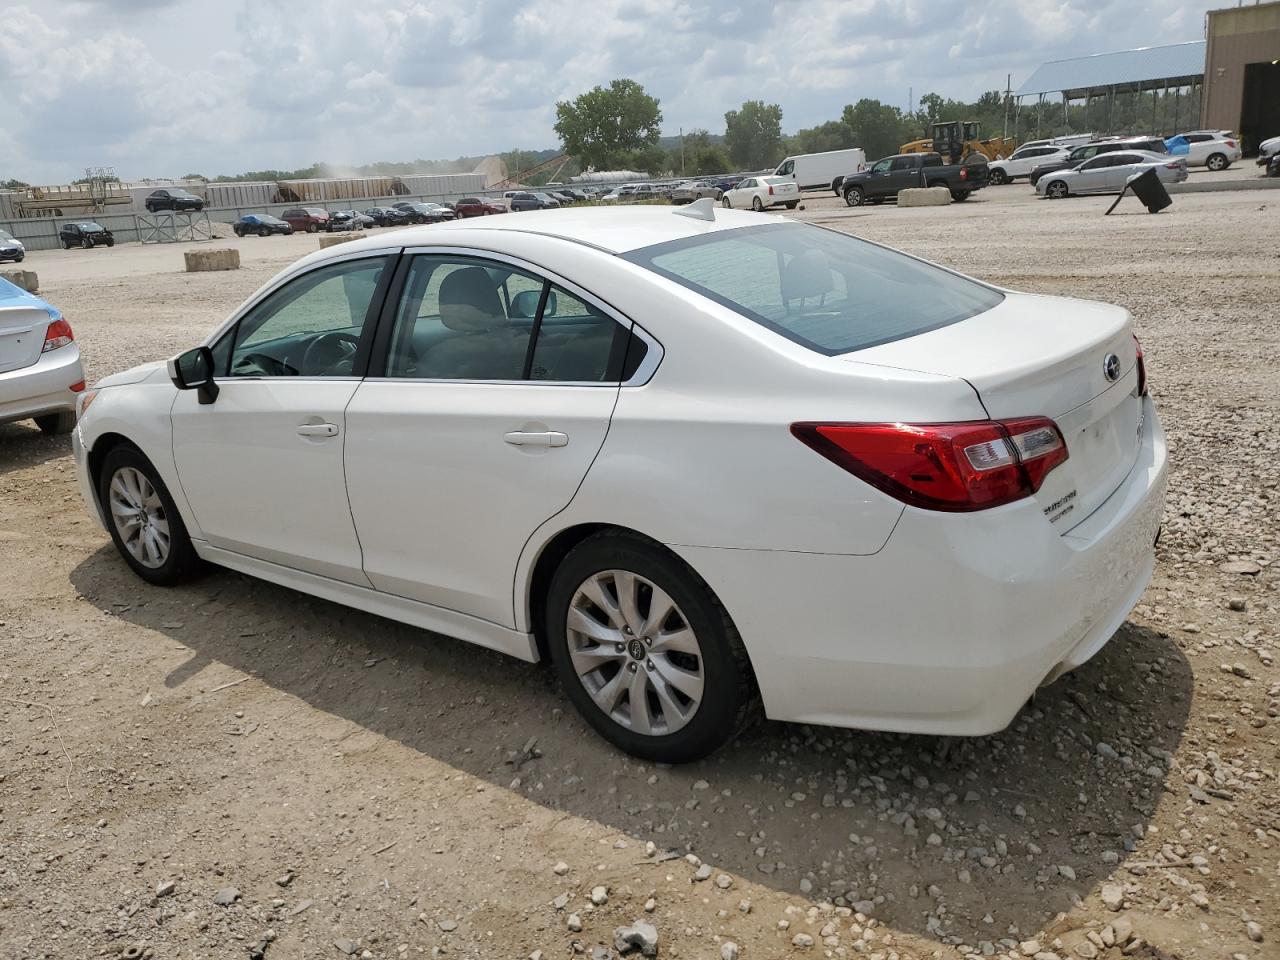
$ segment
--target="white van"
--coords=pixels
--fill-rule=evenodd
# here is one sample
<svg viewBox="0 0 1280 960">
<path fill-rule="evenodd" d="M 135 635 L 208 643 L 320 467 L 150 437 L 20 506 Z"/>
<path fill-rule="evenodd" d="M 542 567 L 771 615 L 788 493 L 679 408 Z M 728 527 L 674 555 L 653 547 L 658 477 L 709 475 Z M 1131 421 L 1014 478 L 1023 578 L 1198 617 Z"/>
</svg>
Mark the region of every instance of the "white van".
<svg viewBox="0 0 1280 960">
<path fill-rule="evenodd" d="M 830 189 L 835 178 L 865 171 L 867 166 L 865 153 L 860 147 L 842 150 L 787 157 L 774 172 L 774 177 L 783 177 L 795 181 L 800 190 Z"/>
</svg>

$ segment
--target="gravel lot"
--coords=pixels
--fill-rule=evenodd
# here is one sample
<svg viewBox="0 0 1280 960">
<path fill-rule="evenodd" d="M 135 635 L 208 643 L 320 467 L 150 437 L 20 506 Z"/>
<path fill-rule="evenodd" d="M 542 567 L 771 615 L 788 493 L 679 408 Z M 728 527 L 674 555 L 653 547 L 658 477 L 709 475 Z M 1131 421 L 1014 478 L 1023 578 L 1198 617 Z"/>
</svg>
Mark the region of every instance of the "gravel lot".
<svg viewBox="0 0 1280 960">
<path fill-rule="evenodd" d="M 149 588 L 131 575 L 79 502 L 67 441 L 45 438 L 27 424 L 0 426 L 0 946 L 11 957 L 304 958 L 452 956 L 482 958 L 562 957 L 614 944 L 614 928 L 643 918 L 657 927 L 661 957 L 869 956 L 885 960 L 939 956 L 1259 958 L 1280 956 L 1280 672 L 1276 660 L 1280 516 L 1277 363 L 1280 353 L 1280 197 L 1265 191 L 1186 195 L 1157 217 L 1130 200 L 1104 220 L 1109 198 L 1036 201 L 1020 186 L 986 190 L 965 205 L 905 210 L 813 200 L 795 215 L 891 244 L 1009 287 L 1117 301 L 1133 311 L 1173 453 L 1172 484 L 1155 580 L 1131 619 L 1093 662 L 1038 694 L 1006 732 L 985 739 L 953 740 L 765 724 L 702 764 L 676 769 L 640 764 L 610 750 L 579 721 L 544 670 L 223 571 L 177 591 Z M 95 377 L 185 349 L 286 262 L 317 247 L 315 236 L 237 240 L 245 266 L 235 273 L 184 275 L 180 246 L 33 253 L 24 266 L 39 272 L 45 296 L 67 312 Z"/>
</svg>

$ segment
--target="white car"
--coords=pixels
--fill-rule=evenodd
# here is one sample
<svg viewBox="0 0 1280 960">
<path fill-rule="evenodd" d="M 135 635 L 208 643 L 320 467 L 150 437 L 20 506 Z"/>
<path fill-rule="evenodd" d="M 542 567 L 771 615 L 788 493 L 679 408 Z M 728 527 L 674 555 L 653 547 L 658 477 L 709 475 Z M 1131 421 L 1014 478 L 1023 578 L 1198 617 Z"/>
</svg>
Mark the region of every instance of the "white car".
<svg viewBox="0 0 1280 960">
<path fill-rule="evenodd" d="M 695 180 L 681 182 L 673 186 L 670 192 L 670 198 L 673 204 L 690 203 L 699 199 L 708 198 L 715 200 L 721 199 L 722 192 L 715 184 L 708 181 Z"/>
<path fill-rule="evenodd" d="M 1176 183 L 1186 181 L 1188 174 L 1186 158 L 1144 151 L 1113 151 L 1098 154 L 1073 168 L 1061 170 L 1042 176 L 1034 186 L 1038 195 L 1052 199 L 1060 199 L 1075 194 L 1120 194 L 1129 179 L 1153 168 L 1163 183 Z"/>
<path fill-rule="evenodd" d="M 0 261 L 11 261 L 21 263 L 25 258 L 26 252 L 25 245 L 6 231 L 0 228 Z"/>
<path fill-rule="evenodd" d="M 315 252 L 274 277 L 192 351 L 109 377 L 85 394 L 73 443 L 81 491 L 130 567 L 151 584 L 179 583 L 204 561 L 533 661 L 549 658 L 571 700 L 600 734 L 633 755 L 677 763 L 704 755 L 732 735 L 758 702 L 776 720 L 948 735 L 983 735 L 1005 727 L 1037 688 L 1095 656 L 1124 620 L 1151 578 L 1166 481 L 1166 447 L 1127 310 L 1113 305 L 1006 291 L 843 233 L 699 201 L 689 207 L 573 208 L 526 218 L 480 218 L 383 234 Z"/>
<path fill-rule="evenodd" d="M 1241 160 L 1242 152 L 1238 139 L 1228 131 L 1195 131 L 1181 135 L 1189 142 L 1189 152 L 1185 157 L 1189 166 L 1205 166 L 1212 171 L 1226 170 L 1232 163 Z"/>
<path fill-rule="evenodd" d="M 71 327 L 58 309 L 0 277 L 0 424 L 32 418 L 41 431 L 51 434 L 66 434 L 74 430 L 77 398 L 85 388 L 85 376 L 80 353 Z"/>
<path fill-rule="evenodd" d="M 722 193 L 721 202 L 725 208 L 752 209 L 758 212 L 777 205 L 784 205 L 789 209 L 795 209 L 800 199 L 800 192 L 796 183 L 792 180 L 769 177 L 746 177 L 733 188 Z"/>
<path fill-rule="evenodd" d="M 1280 153 L 1280 136 L 1276 136 L 1262 141 L 1259 146 L 1259 154 L 1256 162 L 1258 165 L 1265 166 L 1269 163 L 1270 159 L 1278 153 Z"/>
<path fill-rule="evenodd" d="M 1019 148 L 1008 159 L 992 161 L 988 164 L 989 174 L 989 182 L 993 185 L 1001 185 L 1022 177 L 1029 177 L 1033 168 L 1042 163 L 1063 159 L 1070 153 L 1072 148 L 1068 146 L 1038 145 Z"/>
</svg>

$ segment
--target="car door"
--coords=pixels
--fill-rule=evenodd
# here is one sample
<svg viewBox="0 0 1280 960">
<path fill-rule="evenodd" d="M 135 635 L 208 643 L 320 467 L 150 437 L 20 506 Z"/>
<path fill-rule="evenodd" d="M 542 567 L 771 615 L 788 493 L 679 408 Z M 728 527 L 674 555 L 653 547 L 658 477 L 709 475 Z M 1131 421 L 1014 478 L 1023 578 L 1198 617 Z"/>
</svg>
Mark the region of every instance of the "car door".
<svg viewBox="0 0 1280 960">
<path fill-rule="evenodd" d="M 1114 161 L 1114 154 L 1103 154 L 1083 163 L 1077 168 L 1076 173 L 1070 184 L 1070 191 L 1076 193 L 1089 193 L 1098 192 L 1106 189 L 1108 185 L 1109 170 Z"/>
<path fill-rule="evenodd" d="M 208 544 L 243 555 L 367 587 L 359 545 L 347 500 L 343 463 L 346 428 L 345 410 L 358 386 L 372 328 L 369 318 L 377 312 L 391 272 L 392 255 L 364 253 L 329 261 L 282 284 L 250 307 L 213 347 L 219 391 L 213 403 L 202 403 L 196 391 L 180 391 L 172 409 L 173 453 L 182 487 Z"/>
<path fill-rule="evenodd" d="M 377 590 L 514 627 L 513 580 L 520 552 L 537 527 L 569 504 L 605 438 L 618 393 L 622 361 L 631 339 L 630 324 L 582 290 L 506 258 L 424 249 L 405 257 L 397 281 L 401 296 L 385 310 L 368 378 L 358 388 L 347 410 L 346 478 L 351 508 L 364 553 L 364 571 Z"/>
<path fill-rule="evenodd" d="M 1108 192 L 1118 193 L 1122 191 L 1129 177 L 1142 172 L 1145 168 L 1146 158 L 1138 154 L 1126 153 L 1116 153 L 1109 155 L 1112 163 L 1107 169 L 1106 188 Z"/>
<path fill-rule="evenodd" d="M 915 157 L 897 157 L 892 159 L 887 176 L 880 191 L 889 195 L 896 195 L 900 190 L 921 185 L 922 179 L 922 169 Z"/>
<path fill-rule="evenodd" d="M 1213 138 L 1207 134 L 1189 134 L 1184 138 L 1188 141 L 1189 147 L 1187 161 L 1189 165 L 1204 165 L 1207 160 Z"/>
</svg>

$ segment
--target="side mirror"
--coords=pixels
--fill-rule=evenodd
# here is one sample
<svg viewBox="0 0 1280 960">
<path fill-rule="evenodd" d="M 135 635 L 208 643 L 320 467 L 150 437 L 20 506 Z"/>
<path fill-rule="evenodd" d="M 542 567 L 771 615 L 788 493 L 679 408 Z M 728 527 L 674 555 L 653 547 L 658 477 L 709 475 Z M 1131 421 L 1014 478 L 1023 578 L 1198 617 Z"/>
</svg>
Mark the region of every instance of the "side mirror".
<svg viewBox="0 0 1280 960">
<path fill-rule="evenodd" d="M 214 378 L 215 370 L 214 360 L 211 349 L 207 346 L 200 346 L 184 353 L 168 361 L 168 372 L 173 383 L 180 390 L 197 389 L 199 404 L 212 404 L 218 396 L 219 389 Z"/>
</svg>

